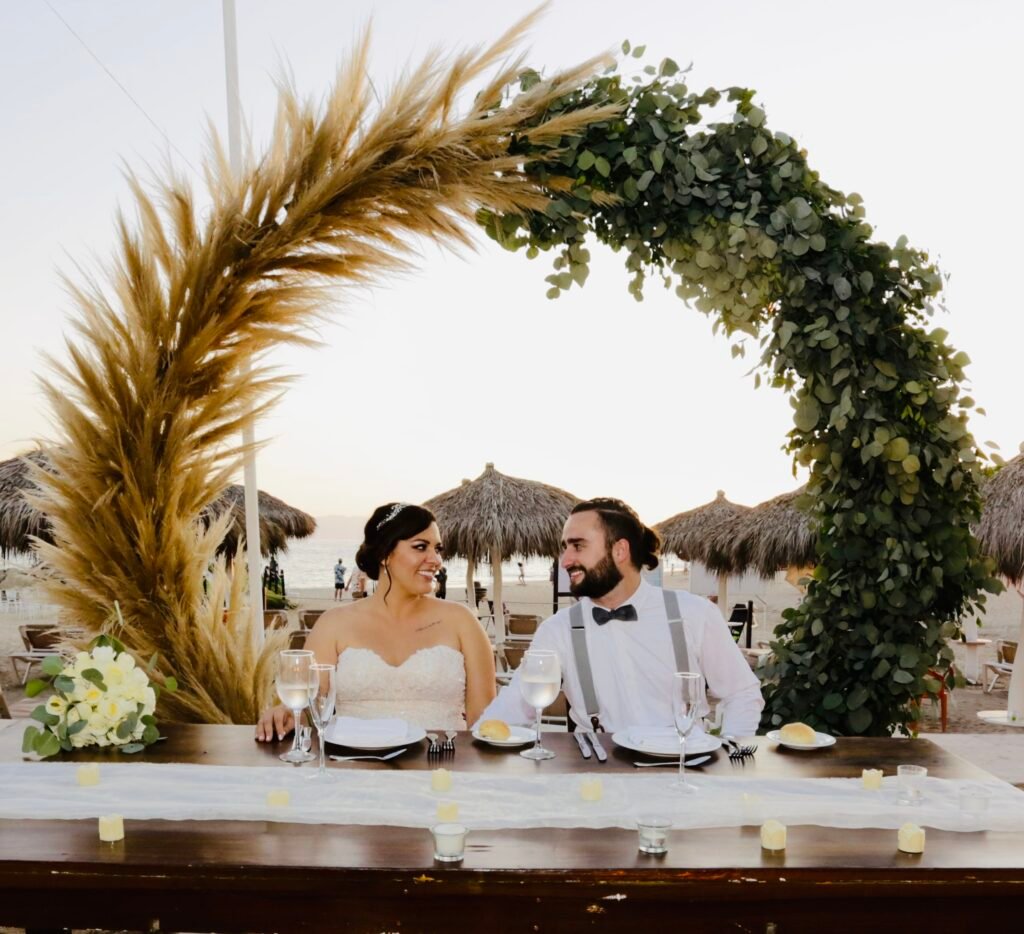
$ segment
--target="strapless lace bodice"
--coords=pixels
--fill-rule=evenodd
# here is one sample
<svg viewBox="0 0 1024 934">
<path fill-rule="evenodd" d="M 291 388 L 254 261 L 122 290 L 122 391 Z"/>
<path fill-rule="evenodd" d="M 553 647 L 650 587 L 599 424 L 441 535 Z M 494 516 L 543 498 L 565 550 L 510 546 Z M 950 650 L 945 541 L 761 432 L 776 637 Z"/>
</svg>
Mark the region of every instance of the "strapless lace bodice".
<svg viewBox="0 0 1024 934">
<path fill-rule="evenodd" d="M 370 648 L 348 648 L 340 654 L 337 666 L 337 714 L 367 718 L 400 717 L 427 729 L 465 729 L 465 699 L 466 679 L 463 653 L 447 646 L 434 646 L 418 650 L 397 667 L 389 664 Z"/>
</svg>

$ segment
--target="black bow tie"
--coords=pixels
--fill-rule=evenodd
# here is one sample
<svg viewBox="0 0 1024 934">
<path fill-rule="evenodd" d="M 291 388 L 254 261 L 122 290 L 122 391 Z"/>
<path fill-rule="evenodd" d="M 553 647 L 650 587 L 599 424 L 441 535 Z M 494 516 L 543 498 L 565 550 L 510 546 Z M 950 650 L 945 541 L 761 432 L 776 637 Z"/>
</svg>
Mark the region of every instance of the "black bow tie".
<svg viewBox="0 0 1024 934">
<path fill-rule="evenodd" d="M 635 607 L 630 604 L 626 604 L 610 611 L 594 605 L 592 610 L 594 621 L 599 625 L 603 625 L 612 619 L 627 621 L 634 621 L 638 619 Z"/>
</svg>

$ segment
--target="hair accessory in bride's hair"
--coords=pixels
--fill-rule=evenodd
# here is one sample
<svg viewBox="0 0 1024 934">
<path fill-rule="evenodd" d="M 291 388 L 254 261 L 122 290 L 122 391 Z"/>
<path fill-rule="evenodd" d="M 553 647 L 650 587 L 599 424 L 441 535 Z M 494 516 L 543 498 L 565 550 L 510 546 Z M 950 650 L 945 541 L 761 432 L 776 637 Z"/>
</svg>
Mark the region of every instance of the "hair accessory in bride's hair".
<svg viewBox="0 0 1024 934">
<path fill-rule="evenodd" d="M 375 530 L 379 531 L 382 527 L 396 517 L 408 504 L 402 503 L 395 503 L 387 514 L 377 525 Z"/>
</svg>

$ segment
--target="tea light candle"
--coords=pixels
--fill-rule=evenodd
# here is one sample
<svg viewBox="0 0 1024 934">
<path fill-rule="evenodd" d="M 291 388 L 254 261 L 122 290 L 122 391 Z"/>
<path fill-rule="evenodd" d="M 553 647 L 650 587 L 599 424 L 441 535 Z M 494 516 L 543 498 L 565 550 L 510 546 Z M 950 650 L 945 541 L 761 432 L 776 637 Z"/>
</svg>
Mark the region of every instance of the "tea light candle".
<svg viewBox="0 0 1024 934">
<path fill-rule="evenodd" d="M 98 820 L 98 827 L 99 839 L 104 842 L 116 842 L 124 839 L 124 829 L 123 816 L 115 814 L 113 815 L 100 816 Z"/>
<path fill-rule="evenodd" d="M 454 822 L 458 820 L 459 812 L 459 807 L 457 803 L 444 801 L 438 803 L 436 813 L 437 819 L 441 822 Z"/>
<path fill-rule="evenodd" d="M 442 823 L 430 828 L 434 841 L 434 859 L 445 862 L 455 862 L 463 859 L 467 829 L 464 825 L 456 823 Z"/>
<path fill-rule="evenodd" d="M 434 792 L 445 792 L 451 790 L 453 781 L 451 772 L 444 768 L 439 768 L 431 772 L 431 787 Z"/>
<path fill-rule="evenodd" d="M 877 791 L 882 788 L 883 771 L 879 769 L 862 769 L 862 783 L 865 790 Z"/>
<path fill-rule="evenodd" d="M 99 765 L 95 763 L 91 763 L 78 766 L 76 770 L 76 781 L 79 786 L 94 786 L 99 784 L 100 778 Z"/>
<path fill-rule="evenodd" d="M 923 852 L 925 844 L 925 830 L 917 825 L 907 822 L 899 828 L 898 835 L 898 849 L 906 853 L 910 853 L 914 854 Z"/>
<path fill-rule="evenodd" d="M 601 779 L 597 778 L 584 779 L 580 788 L 580 795 L 582 800 L 590 802 L 600 801 L 603 796 L 603 787 Z"/>
<path fill-rule="evenodd" d="M 273 807 L 287 807 L 290 803 L 290 792 L 286 789 L 274 789 L 266 794 L 266 805 Z"/>
<path fill-rule="evenodd" d="M 667 852 L 667 836 L 672 824 L 669 819 L 657 816 L 643 816 L 638 819 L 638 846 L 640 851 L 648 854 L 659 855 Z"/>
<path fill-rule="evenodd" d="M 774 851 L 784 850 L 786 847 L 787 827 L 775 819 L 769 819 L 762 824 L 760 834 L 762 847 L 767 850 Z"/>
</svg>

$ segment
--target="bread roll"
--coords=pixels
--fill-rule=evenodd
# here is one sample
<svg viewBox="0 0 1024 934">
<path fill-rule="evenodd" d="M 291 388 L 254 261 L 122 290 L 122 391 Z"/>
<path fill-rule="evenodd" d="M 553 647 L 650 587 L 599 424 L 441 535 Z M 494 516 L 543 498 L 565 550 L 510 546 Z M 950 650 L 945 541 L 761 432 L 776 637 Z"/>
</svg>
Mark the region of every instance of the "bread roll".
<svg viewBox="0 0 1024 934">
<path fill-rule="evenodd" d="M 491 719 L 482 722 L 478 731 L 480 736 L 487 739 L 502 741 L 509 739 L 511 735 L 510 729 L 507 723 L 501 720 Z"/>
<path fill-rule="evenodd" d="M 811 727 L 806 724 L 799 722 L 784 725 L 780 731 L 780 739 L 782 742 L 791 743 L 799 745 L 816 745 L 817 740 L 815 732 Z"/>
</svg>

